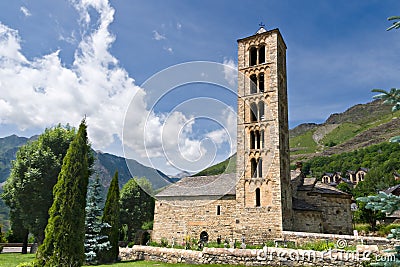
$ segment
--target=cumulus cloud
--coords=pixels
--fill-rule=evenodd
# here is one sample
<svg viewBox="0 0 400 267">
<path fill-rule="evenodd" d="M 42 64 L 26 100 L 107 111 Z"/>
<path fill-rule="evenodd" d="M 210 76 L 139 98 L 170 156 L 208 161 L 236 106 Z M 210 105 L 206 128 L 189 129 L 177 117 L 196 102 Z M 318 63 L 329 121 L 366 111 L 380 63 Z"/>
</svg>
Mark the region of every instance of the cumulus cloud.
<svg viewBox="0 0 400 267">
<path fill-rule="evenodd" d="M 164 40 L 166 39 L 166 36 L 159 33 L 158 31 L 154 30 L 153 33 L 153 39 L 157 41 Z"/>
<path fill-rule="evenodd" d="M 81 37 L 74 37 L 78 45 L 71 65 L 67 67 L 62 61 L 59 50 L 33 59 L 25 57 L 21 47 L 22 39 L 17 31 L 0 23 L 0 117 L 0 124 L 17 126 L 20 130 L 50 127 L 59 123 L 77 126 L 83 117 L 87 117 L 89 137 L 95 149 L 104 149 L 114 142 L 116 138 L 129 141 L 129 148 L 135 152 L 127 155 L 149 165 L 150 158 L 163 158 L 156 167 L 162 170 L 167 170 L 167 164 L 179 169 L 199 170 L 199 166 L 211 163 L 216 152 L 212 149 L 229 140 L 229 131 L 217 130 L 202 136 L 196 135 L 193 130 L 196 123 L 194 117 L 180 111 L 157 113 L 147 106 L 146 99 L 147 92 L 136 84 L 127 71 L 121 67 L 118 60 L 109 51 L 116 37 L 109 31 L 109 25 L 113 22 L 115 10 L 110 6 L 108 0 L 70 0 L 80 16 Z M 220 110 L 219 116 L 224 128 L 233 129 L 236 121 L 227 110 Z M 96 22 L 92 22 L 93 9 L 97 12 Z M 155 34 L 155 39 L 165 39 L 165 35 Z M 213 141 L 213 146 L 207 143 L 208 139 Z M 124 127 L 130 129 L 122 134 Z M 232 132 L 236 134 L 236 127 Z M 166 50 L 172 52 L 172 48 Z M 127 111 L 127 119 L 124 120 Z"/>
<path fill-rule="evenodd" d="M 24 16 L 28 17 L 32 15 L 28 8 L 24 7 L 26 6 L 22 6 L 21 5 L 20 10 L 24 15 Z"/>
<path fill-rule="evenodd" d="M 108 27 L 113 21 L 114 10 L 106 1 L 84 0 L 72 2 L 82 17 L 82 24 L 90 23 L 89 9 L 94 8 L 100 15 L 100 19 L 96 29 L 83 37 L 76 52 L 72 67 L 68 68 L 62 63 L 58 51 L 30 60 L 26 58 L 21 50 L 21 38 L 16 30 L 12 29 L 0 23 L 0 87 L 2 93 L 0 97 L 0 122 L 4 124 L 13 124 L 22 129 L 47 127 L 59 123 L 77 125 L 86 114 L 89 126 L 89 134 L 94 147 L 103 148 L 113 142 L 115 134 L 121 136 L 125 111 L 127 105 L 134 94 L 142 89 L 134 85 L 134 81 L 125 70 L 118 66 L 118 60 L 108 52 L 115 37 L 109 32 Z"/>
</svg>

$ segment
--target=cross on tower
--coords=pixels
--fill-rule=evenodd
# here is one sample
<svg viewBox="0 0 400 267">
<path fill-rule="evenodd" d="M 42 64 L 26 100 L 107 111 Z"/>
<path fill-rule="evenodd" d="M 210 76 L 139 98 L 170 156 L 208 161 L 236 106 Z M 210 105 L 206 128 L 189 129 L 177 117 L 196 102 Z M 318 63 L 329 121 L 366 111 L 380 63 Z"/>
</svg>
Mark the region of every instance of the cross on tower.
<svg viewBox="0 0 400 267">
<path fill-rule="evenodd" d="M 264 22 L 260 22 L 259 26 L 262 27 L 266 26 L 265 25 L 265 24 L 262 23 Z"/>
</svg>

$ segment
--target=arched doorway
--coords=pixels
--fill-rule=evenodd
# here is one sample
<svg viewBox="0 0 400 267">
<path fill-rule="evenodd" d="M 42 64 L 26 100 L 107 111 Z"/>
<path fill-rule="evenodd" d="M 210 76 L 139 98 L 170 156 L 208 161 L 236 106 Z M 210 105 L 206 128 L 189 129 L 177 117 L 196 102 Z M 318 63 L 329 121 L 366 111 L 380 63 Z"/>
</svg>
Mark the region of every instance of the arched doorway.
<svg viewBox="0 0 400 267">
<path fill-rule="evenodd" d="M 206 231 L 202 231 L 200 234 L 200 241 L 204 242 L 208 242 L 209 238 L 209 236 L 207 232 Z"/>
</svg>

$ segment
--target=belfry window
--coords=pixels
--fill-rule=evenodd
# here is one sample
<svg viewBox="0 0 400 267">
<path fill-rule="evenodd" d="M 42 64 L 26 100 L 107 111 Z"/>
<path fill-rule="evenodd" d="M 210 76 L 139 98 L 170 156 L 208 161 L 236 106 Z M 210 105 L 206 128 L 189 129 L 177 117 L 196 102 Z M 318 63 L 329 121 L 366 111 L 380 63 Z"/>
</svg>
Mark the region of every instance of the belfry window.
<svg viewBox="0 0 400 267">
<path fill-rule="evenodd" d="M 256 141 L 255 139 L 255 135 L 254 131 L 251 131 L 250 134 L 250 149 L 255 149 L 255 145 Z"/>
<path fill-rule="evenodd" d="M 250 76 L 250 93 L 253 94 L 257 93 L 257 76 L 254 74 Z"/>
<path fill-rule="evenodd" d="M 258 188 L 255 190 L 256 202 L 256 207 L 260 207 L 261 205 L 261 195 L 260 188 Z"/>
<path fill-rule="evenodd" d="M 249 52 L 250 66 L 253 66 L 257 64 L 257 48 L 255 47 L 251 47 Z"/>
<path fill-rule="evenodd" d="M 262 177 L 262 160 L 263 159 L 259 158 L 258 163 L 258 177 Z"/>
<path fill-rule="evenodd" d="M 266 63 L 265 62 L 265 46 L 263 45 L 259 47 L 258 52 L 258 64 Z"/>
<path fill-rule="evenodd" d="M 260 133 L 259 131 L 255 131 L 255 147 L 256 149 L 260 149 Z"/>
<path fill-rule="evenodd" d="M 255 103 L 251 103 L 250 108 L 250 121 L 252 122 L 256 122 L 257 120 L 257 105 Z"/>
<path fill-rule="evenodd" d="M 264 102 L 262 101 L 261 100 L 258 104 L 258 121 L 263 121 L 265 119 L 264 108 Z"/>
<path fill-rule="evenodd" d="M 256 159 L 252 158 L 251 161 L 251 174 L 252 178 L 256 178 L 257 176 L 257 164 Z"/>
<path fill-rule="evenodd" d="M 258 86 L 260 92 L 264 92 L 265 89 L 264 84 L 264 73 L 260 73 L 259 75 L 259 79 Z"/>
</svg>

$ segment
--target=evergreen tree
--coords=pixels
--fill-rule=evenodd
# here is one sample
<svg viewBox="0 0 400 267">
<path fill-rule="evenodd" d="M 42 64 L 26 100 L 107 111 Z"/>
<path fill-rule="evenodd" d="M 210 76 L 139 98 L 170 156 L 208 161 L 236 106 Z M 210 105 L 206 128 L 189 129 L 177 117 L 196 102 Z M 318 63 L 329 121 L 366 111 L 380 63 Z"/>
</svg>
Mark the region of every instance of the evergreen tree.
<svg viewBox="0 0 400 267">
<path fill-rule="evenodd" d="M 85 248 L 86 262 L 90 264 L 95 264 L 99 263 L 100 254 L 110 249 L 110 243 L 108 239 L 108 236 L 103 234 L 103 229 L 109 228 L 111 226 L 109 224 L 101 222 L 101 214 L 102 212 L 99 206 L 102 200 L 100 189 L 100 181 L 98 176 L 96 176 L 95 180 L 89 188 L 87 199 L 86 212 L 86 219 L 85 224 L 86 228 L 85 239 Z"/>
<path fill-rule="evenodd" d="M 103 223 L 108 223 L 111 227 L 105 230 L 111 244 L 111 249 L 102 253 L 102 262 L 110 263 L 115 261 L 118 259 L 119 251 L 119 247 L 118 243 L 119 239 L 120 212 L 120 196 L 118 178 L 118 171 L 116 171 L 110 185 L 107 196 L 103 216 Z"/>
<path fill-rule="evenodd" d="M 53 190 L 54 201 L 49 211 L 49 218 L 45 233 L 45 238 L 36 255 L 35 266 L 63 266 L 80 267 L 84 263 L 85 257 L 84 251 L 85 229 L 85 211 L 88 180 L 90 173 L 89 167 L 92 160 L 88 158 L 88 153 L 90 149 L 87 136 L 87 127 L 84 119 L 80 125 L 77 135 L 71 143 L 64 159 L 58 181 Z"/>
</svg>

